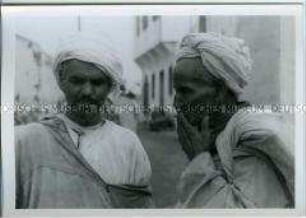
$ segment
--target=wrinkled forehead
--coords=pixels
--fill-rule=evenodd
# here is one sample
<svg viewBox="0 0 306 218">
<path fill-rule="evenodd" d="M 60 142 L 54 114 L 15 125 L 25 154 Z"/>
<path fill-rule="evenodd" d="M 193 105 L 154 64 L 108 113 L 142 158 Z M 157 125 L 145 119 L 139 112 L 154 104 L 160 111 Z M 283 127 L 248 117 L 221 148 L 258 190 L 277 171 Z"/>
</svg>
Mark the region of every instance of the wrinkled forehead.
<svg viewBox="0 0 306 218">
<path fill-rule="evenodd" d="M 175 66 L 174 77 L 175 81 L 178 82 L 183 81 L 181 82 L 187 81 L 202 82 L 213 83 L 217 80 L 213 77 L 213 75 L 209 73 L 202 63 L 201 57 L 194 57 L 190 58 L 182 58 L 177 61 Z"/>
</svg>

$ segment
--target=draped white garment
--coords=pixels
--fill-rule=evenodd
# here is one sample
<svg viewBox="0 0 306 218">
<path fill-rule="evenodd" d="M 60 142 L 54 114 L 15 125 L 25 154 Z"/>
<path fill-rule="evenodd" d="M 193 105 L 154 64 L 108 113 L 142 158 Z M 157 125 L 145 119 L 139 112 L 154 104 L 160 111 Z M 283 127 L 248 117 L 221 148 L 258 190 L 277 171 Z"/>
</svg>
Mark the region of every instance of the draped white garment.
<svg viewBox="0 0 306 218">
<path fill-rule="evenodd" d="M 151 174 L 151 169 L 149 160 L 145 151 L 140 141 L 135 133 L 112 122 L 107 120 L 105 122 L 92 127 L 83 127 L 77 124 L 64 115 L 58 115 L 64 122 L 74 143 L 87 161 L 96 171 L 107 184 L 120 185 L 124 184 L 129 185 L 149 185 Z M 83 132 L 80 137 L 79 132 Z"/>
</svg>

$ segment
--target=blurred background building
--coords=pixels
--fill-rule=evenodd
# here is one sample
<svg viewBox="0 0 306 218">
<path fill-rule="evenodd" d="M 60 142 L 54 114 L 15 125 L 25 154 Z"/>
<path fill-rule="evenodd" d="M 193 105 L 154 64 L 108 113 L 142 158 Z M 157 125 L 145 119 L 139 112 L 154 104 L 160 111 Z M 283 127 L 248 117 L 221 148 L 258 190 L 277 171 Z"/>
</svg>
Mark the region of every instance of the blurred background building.
<svg viewBox="0 0 306 218">
<path fill-rule="evenodd" d="M 15 119 L 16 125 L 38 120 L 40 116 L 44 114 L 40 107 L 44 104 L 51 106 L 59 102 L 64 98 L 56 83 L 55 77 L 52 72 L 52 59 L 50 55 L 41 48 L 39 44 L 23 36 L 16 34 L 16 53 L 15 94 L 15 104 L 25 108 L 26 107 L 33 110 L 26 111 L 22 109 L 15 113 Z"/>
<path fill-rule="evenodd" d="M 33 41 L 22 36 L 17 34 L 16 37 L 16 63 L 15 86 L 16 84 L 15 96 L 18 100 L 24 103 L 32 103 L 41 100 L 48 103 L 56 102 L 60 95 L 60 91 L 57 86 L 56 81 L 53 75 L 52 70 L 52 60 L 51 56 L 42 49 L 39 44 Z"/>
</svg>

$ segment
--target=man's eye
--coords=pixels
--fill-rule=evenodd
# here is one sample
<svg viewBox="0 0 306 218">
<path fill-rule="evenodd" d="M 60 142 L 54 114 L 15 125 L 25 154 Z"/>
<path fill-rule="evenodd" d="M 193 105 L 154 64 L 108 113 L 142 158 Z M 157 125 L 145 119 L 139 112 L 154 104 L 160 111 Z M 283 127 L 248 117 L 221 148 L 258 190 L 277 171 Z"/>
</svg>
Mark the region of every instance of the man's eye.
<svg viewBox="0 0 306 218">
<path fill-rule="evenodd" d="M 192 91 L 193 90 L 187 87 L 182 87 L 177 90 L 180 94 L 190 94 Z"/>
<path fill-rule="evenodd" d="M 72 77 L 74 78 L 70 78 L 69 81 L 74 84 L 80 85 L 84 83 L 84 80 L 80 79 L 82 78 L 78 78 Z"/>
<path fill-rule="evenodd" d="M 98 86 L 105 84 L 105 81 L 103 80 L 93 80 L 92 83 L 93 85 Z"/>
</svg>

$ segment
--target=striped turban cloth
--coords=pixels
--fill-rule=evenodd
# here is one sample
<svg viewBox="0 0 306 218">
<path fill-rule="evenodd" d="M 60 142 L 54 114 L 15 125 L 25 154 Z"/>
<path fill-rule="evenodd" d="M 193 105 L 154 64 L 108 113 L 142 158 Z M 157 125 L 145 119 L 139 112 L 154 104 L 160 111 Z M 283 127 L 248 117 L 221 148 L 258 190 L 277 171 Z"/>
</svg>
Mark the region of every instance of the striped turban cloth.
<svg viewBox="0 0 306 218">
<path fill-rule="evenodd" d="M 176 62 L 183 58 L 200 57 L 203 65 L 214 78 L 221 80 L 237 95 L 243 93 L 244 88 L 248 83 L 251 70 L 252 61 L 250 57 L 249 48 L 244 45 L 244 41 L 238 38 L 228 37 L 215 33 L 189 33 L 182 39 L 175 57 Z"/>
<path fill-rule="evenodd" d="M 120 87 L 122 80 L 123 69 L 121 60 L 116 54 L 114 47 L 111 46 L 112 43 L 106 43 L 99 38 L 85 33 L 74 33 L 67 36 L 61 41 L 57 52 L 55 58 L 53 65 L 53 71 L 55 75 L 58 85 L 61 82 L 59 74 L 59 66 L 65 61 L 74 59 L 90 63 L 95 66 L 103 72 L 110 78 L 112 83 L 111 92 L 109 98 L 112 99 L 118 96 L 120 92 Z"/>
</svg>

